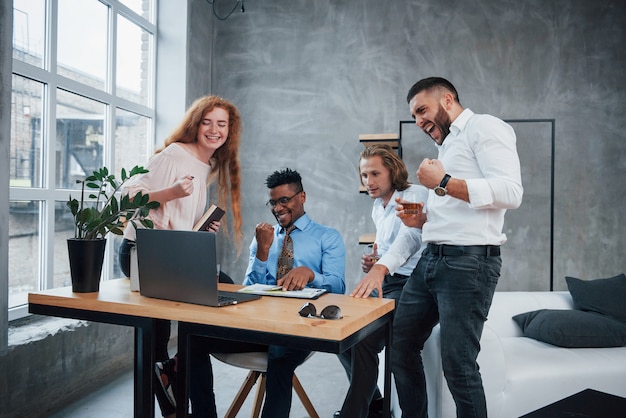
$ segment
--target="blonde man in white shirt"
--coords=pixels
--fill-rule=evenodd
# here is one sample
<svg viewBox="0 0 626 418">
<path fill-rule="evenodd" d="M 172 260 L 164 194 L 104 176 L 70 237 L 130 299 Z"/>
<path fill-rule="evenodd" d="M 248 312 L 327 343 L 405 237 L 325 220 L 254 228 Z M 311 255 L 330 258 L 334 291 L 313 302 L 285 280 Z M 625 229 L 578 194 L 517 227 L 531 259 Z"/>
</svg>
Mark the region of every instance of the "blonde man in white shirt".
<svg viewBox="0 0 626 418">
<path fill-rule="evenodd" d="M 389 145 L 371 145 L 361 152 L 359 167 L 361 182 L 374 200 L 372 211 L 372 219 L 376 227 L 376 236 L 372 254 L 363 255 L 361 261 L 362 269 L 366 274 L 372 268 L 377 256 L 384 255 L 398 235 L 407 234 L 417 247 L 407 261 L 392 274 L 385 275 L 380 281 L 371 285 L 377 289 L 374 293 L 387 298 L 399 299 L 403 286 L 415 267 L 420 256 L 421 231 L 417 228 L 407 228 L 396 214 L 397 198 L 421 202 L 427 199 L 428 191 L 425 187 L 408 183 L 408 172 L 404 163 Z M 350 386 L 341 411 L 335 412 L 335 417 L 344 417 L 374 418 L 382 416 L 383 398 L 377 385 L 378 373 L 378 353 L 383 349 L 385 341 L 384 330 L 380 330 L 346 352 L 338 356 L 350 380 Z"/>
<path fill-rule="evenodd" d="M 421 351 L 434 326 L 440 323 L 442 365 L 448 386 L 455 401 L 458 417 L 487 417 L 486 401 L 478 365 L 476 361 L 480 348 L 480 338 L 501 270 L 500 246 L 507 238 L 502 231 L 505 211 L 519 207 L 523 193 L 515 133 L 509 125 L 491 115 L 479 115 L 461 106 L 457 91 L 450 82 L 442 78 L 434 77 L 418 81 L 409 91 L 407 101 L 416 125 L 434 140 L 439 152 L 438 159 L 424 159 L 417 172 L 420 183 L 429 188 L 427 217 L 403 214 L 401 204 L 398 211 L 406 225 L 422 227 L 422 239 L 427 244 L 415 270 L 405 285 L 395 312 L 391 361 L 403 417 L 427 417 L 427 396 Z M 369 272 L 367 276 L 380 277 L 396 270 L 402 261 L 410 244 L 397 241 Z M 354 296 L 365 296 L 368 288 L 356 288 Z"/>
</svg>

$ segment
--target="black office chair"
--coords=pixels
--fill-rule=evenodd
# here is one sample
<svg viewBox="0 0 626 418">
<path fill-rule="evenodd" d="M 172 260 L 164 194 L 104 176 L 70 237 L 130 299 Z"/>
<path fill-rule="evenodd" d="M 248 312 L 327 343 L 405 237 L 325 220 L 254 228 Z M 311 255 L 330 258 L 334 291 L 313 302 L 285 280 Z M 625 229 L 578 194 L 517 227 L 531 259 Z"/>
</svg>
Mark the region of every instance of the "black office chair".
<svg viewBox="0 0 626 418">
<path fill-rule="evenodd" d="M 235 284 L 231 277 L 222 271 L 220 270 L 218 278 L 218 282 L 221 283 Z"/>
</svg>

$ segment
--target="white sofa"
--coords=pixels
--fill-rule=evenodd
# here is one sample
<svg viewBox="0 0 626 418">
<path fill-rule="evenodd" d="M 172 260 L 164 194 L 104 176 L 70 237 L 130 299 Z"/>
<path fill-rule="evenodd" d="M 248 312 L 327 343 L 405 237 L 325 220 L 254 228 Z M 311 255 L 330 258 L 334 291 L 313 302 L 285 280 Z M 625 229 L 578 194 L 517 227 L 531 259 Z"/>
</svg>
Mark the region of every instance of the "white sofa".
<svg viewBox="0 0 626 418">
<path fill-rule="evenodd" d="M 518 417 L 588 388 L 619 396 L 626 397 L 626 347 L 612 348 L 579 348 L 573 349 L 561 348 L 522 336 L 520 328 L 511 318 L 517 314 L 542 309 L 573 309 L 573 303 L 569 292 L 496 292 L 481 339 L 481 350 L 478 360 L 481 370 L 487 402 L 489 418 L 513 418 Z M 423 358 L 427 381 L 429 404 L 429 418 L 452 418 L 456 416 L 455 406 L 442 372 L 440 352 L 440 335 L 438 325 L 427 342 L 423 351 Z M 402 415 L 394 392 L 392 399 L 392 415 L 397 418 Z"/>
</svg>

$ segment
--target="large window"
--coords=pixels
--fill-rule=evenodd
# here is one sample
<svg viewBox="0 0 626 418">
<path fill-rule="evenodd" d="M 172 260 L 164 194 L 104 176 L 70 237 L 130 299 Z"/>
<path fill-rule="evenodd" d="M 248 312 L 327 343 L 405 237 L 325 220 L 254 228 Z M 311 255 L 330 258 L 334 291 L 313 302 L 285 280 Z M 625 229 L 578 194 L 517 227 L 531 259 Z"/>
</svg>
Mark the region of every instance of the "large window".
<svg viewBox="0 0 626 418">
<path fill-rule="evenodd" d="M 155 0 L 14 0 L 13 63 L 11 115 L 9 237 L 9 320 L 26 314 L 27 293 L 31 291 L 69 285 L 69 268 L 66 239 L 73 236 L 72 222 L 65 204 L 70 194 L 76 194 L 76 181 L 104 164 L 118 176 L 121 169 L 145 164 L 154 144 L 154 81 L 156 29 Z M 105 279 L 122 275 L 116 264 L 117 240 L 110 236 L 103 274 Z"/>
</svg>

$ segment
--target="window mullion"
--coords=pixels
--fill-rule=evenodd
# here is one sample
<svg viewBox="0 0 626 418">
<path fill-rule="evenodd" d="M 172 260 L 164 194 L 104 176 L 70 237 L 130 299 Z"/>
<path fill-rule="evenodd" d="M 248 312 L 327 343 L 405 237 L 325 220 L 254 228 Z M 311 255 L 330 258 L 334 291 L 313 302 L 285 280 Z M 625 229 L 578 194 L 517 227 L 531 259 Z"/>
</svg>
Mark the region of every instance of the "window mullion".
<svg viewBox="0 0 626 418">
<path fill-rule="evenodd" d="M 147 20 L 142 16 L 139 15 L 122 3 L 117 1 L 112 1 L 111 4 L 116 10 L 118 14 L 120 14 L 132 22 L 143 28 L 147 31 L 154 35 L 156 35 L 157 28 L 156 25 Z M 158 4 L 155 4 L 155 7 L 152 7 L 153 11 L 156 11 Z"/>
<path fill-rule="evenodd" d="M 55 206 L 54 191 L 56 187 L 56 140 L 57 136 L 56 123 L 57 83 L 58 79 L 55 75 L 57 71 L 58 30 L 58 0 L 49 0 L 47 7 L 49 8 L 46 21 L 46 42 L 47 48 L 45 69 L 49 71 L 48 82 L 44 85 L 43 102 L 43 117 L 45 121 L 43 125 L 48 127 L 42 131 L 42 153 L 47 157 L 43 159 L 44 166 L 42 171 L 45 175 L 42 184 L 47 193 L 42 205 L 41 227 L 40 245 L 41 243 L 39 266 L 40 272 L 39 276 L 41 289 L 54 288 L 55 220 Z"/>
<path fill-rule="evenodd" d="M 103 125 L 104 147 L 104 165 L 107 166 L 112 173 L 116 174 L 119 170 L 115 165 L 115 142 L 112 136 L 115 131 L 115 117 L 116 109 L 114 105 L 117 92 L 117 45 L 116 41 L 117 37 L 117 2 L 112 2 L 108 8 L 107 43 L 107 68 L 106 72 L 107 76 L 106 89 L 111 95 L 111 100 L 108 101 L 105 111 Z M 102 271 L 103 277 L 108 278 L 112 276 L 113 257 L 116 252 L 111 248 L 114 241 L 108 236 L 105 255 Z"/>
<path fill-rule="evenodd" d="M 117 95 L 116 88 L 116 71 L 117 53 L 116 55 L 117 47 L 116 42 L 117 20 L 117 15 L 116 10 L 113 5 L 109 5 L 108 9 L 107 42 L 108 47 L 107 50 L 108 57 L 107 58 L 107 86 L 106 90 L 113 96 Z"/>
<path fill-rule="evenodd" d="M 108 90 L 113 98 L 117 96 L 117 19 L 118 21 L 116 4 L 109 5 L 108 34 L 108 65 L 107 70 L 108 86 Z M 113 135 L 115 131 L 115 117 L 116 109 L 114 104 L 116 100 L 110 100 L 105 115 L 104 131 L 105 145 L 105 163 L 115 174 L 119 169 L 114 165 L 115 145 Z"/>
</svg>

